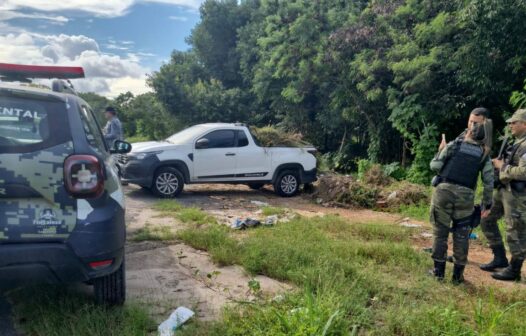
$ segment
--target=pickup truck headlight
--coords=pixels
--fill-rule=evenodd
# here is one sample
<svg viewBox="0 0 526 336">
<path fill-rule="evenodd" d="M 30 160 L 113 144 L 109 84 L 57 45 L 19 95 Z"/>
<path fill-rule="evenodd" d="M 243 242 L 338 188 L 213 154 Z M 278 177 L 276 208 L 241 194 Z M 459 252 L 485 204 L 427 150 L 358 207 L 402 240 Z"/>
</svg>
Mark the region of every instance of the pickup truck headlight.
<svg viewBox="0 0 526 336">
<path fill-rule="evenodd" d="M 129 161 L 130 160 L 142 160 L 149 156 L 154 155 L 156 155 L 162 153 L 162 151 L 152 151 L 152 152 L 134 153 L 132 153 L 128 154 Z"/>
</svg>

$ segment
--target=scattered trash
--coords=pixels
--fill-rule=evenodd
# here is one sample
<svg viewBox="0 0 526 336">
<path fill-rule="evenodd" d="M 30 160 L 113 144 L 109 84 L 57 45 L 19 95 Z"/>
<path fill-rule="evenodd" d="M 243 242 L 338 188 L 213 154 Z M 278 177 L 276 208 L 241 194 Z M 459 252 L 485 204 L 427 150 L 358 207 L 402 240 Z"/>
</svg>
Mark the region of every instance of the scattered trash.
<svg viewBox="0 0 526 336">
<path fill-rule="evenodd" d="M 390 193 L 387 197 L 387 202 L 392 202 L 396 200 L 398 196 L 398 192 L 396 191 L 394 191 Z"/>
<path fill-rule="evenodd" d="M 423 226 L 415 223 L 409 223 L 405 222 L 407 223 L 401 223 L 400 225 L 404 227 L 411 228 L 418 228 Z"/>
<path fill-rule="evenodd" d="M 420 235 L 424 238 L 431 238 L 434 236 L 432 235 L 434 234 L 425 232 Z"/>
<path fill-rule="evenodd" d="M 159 325 L 158 330 L 159 336 L 173 336 L 176 329 L 180 326 L 187 322 L 188 320 L 194 316 L 194 312 L 189 309 L 185 307 L 178 307 L 170 316 L 170 317 Z"/>
<path fill-rule="evenodd" d="M 475 233 L 471 233 L 469 237 L 471 240 L 476 240 L 478 239 L 478 235 Z"/>
<path fill-rule="evenodd" d="M 242 230 L 248 228 L 255 227 L 261 224 L 261 221 L 254 219 L 250 218 L 246 218 L 245 220 L 239 218 L 235 218 L 230 227 L 233 229 Z"/>
<path fill-rule="evenodd" d="M 272 215 L 267 217 L 264 223 L 264 225 L 266 225 L 270 226 L 276 224 L 278 221 L 278 216 L 276 215 Z"/>
<path fill-rule="evenodd" d="M 257 206 L 266 207 L 264 206 L 269 206 L 269 204 L 268 203 L 255 200 L 251 201 L 251 203 Z"/>
<path fill-rule="evenodd" d="M 283 302 L 285 298 L 283 295 L 276 295 L 272 300 L 272 302 L 279 303 Z"/>
<path fill-rule="evenodd" d="M 254 227 L 262 223 L 258 220 L 253 219 L 251 218 L 247 218 L 245 221 L 246 226 L 249 227 Z"/>
<path fill-rule="evenodd" d="M 245 229 L 247 227 L 246 222 L 238 218 L 237 218 L 232 222 L 231 227 L 231 228 L 239 230 Z"/>
</svg>

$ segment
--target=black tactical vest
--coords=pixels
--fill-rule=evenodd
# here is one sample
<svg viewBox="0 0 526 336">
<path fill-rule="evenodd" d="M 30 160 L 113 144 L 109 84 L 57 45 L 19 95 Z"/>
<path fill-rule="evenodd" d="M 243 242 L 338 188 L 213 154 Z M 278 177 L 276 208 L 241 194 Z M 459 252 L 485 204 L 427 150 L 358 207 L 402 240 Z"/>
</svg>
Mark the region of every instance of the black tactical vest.
<svg viewBox="0 0 526 336">
<path fill-rule="evenodd" d="M 475 189 L 477 183 L 477 179 L 482 165 L 482 160 L 484 156 L 484 149 L 479 145 L 472 144 L 458 140 L 454 143 L 454 147 L 453 155 L 447 160 L 440 173 L 440 176 L 447 182 L 448 182 L 460 185 L 473 189 Z"/>
</svg>

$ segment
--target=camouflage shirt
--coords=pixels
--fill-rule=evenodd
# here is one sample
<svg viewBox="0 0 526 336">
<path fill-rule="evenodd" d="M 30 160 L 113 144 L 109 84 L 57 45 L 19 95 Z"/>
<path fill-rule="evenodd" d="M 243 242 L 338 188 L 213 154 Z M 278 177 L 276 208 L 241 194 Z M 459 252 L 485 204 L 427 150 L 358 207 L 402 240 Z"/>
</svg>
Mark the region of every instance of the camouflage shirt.
<svg viewBox="0 0 526 336">
<path fill-rule="evenodd" d="M 506 162 L 503 166 L 499 174 L 499 177 L 502 183 L 506 184 L 513 180 L 519 180 L 526 181 L 526 135 L 524 135 L 516 140 L 515 146 L 518 146 L 517 150 L 514 150 L 514 154 L 512 158 L 507 158 Z"/>
<path fill-rule="evenodd" d="M 481 171 L 481 175 L 483 184 L 483 199 L 482 201 L 484 205 L 492 204 L 492 198 L 494 178 L 494 172 L 492 163 L 489 156 L 484 156 L 484 161 L 483 166 Z M 439 173 L 443 167 L 446 162 L 446 160 L 452 156 L 455 150 L 455 141 L 450 141 L 443 150 L 439 152 L 431 162 L 430 167 L 434 172 Z M 466 138 L 465 142 L 475 143 L 467 139 Z"/>
</svg>

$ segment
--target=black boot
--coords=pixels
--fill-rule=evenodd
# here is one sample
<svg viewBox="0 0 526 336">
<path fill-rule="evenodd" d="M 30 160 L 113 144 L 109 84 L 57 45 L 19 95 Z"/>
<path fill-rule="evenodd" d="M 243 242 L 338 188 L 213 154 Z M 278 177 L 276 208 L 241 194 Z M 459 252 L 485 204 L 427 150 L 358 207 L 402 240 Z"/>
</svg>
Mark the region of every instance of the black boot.
<svg viewBox="0 0 526 336">
<path fill-rule="evenodd" d="M 443 262 L 434 261 L 434 267 L 430 272 L 430 274 L 436 278 L 437 280 L 441 281 L 444 279 L 446 264 L 447 263 Z"/>
<path fill-rule="evenodd" d="M 492 248 L 494 259 L 489 263 L 480 265 L 480 269 L 484 270 L 485 271 L 491 272 L 495 271 L 496 268 L 504 268 L 509 266 L 508 261 L 506 257 L 506 253 L 505 249 L 503 245 L 498 245 L 500 246 L 494 247 Z"/>
<path fill-rule="evenodd" d="M 462 265 L 454 264 L 452 279 L 453 284 L 458 284 L 456 285 L 463 283 L 464 281 L 463 273 L 465 268 L 465 265 Z"/>
<path fill-rule="evenodd" d="M 523 263 L 523 259 L 512 258 L 509 266 L 503 270 L 502 271 L 493 273 L 492 276 L 494 279 L 506 281 L 519 281 L 521 278 L 521 270 Z"/>
</svg>

